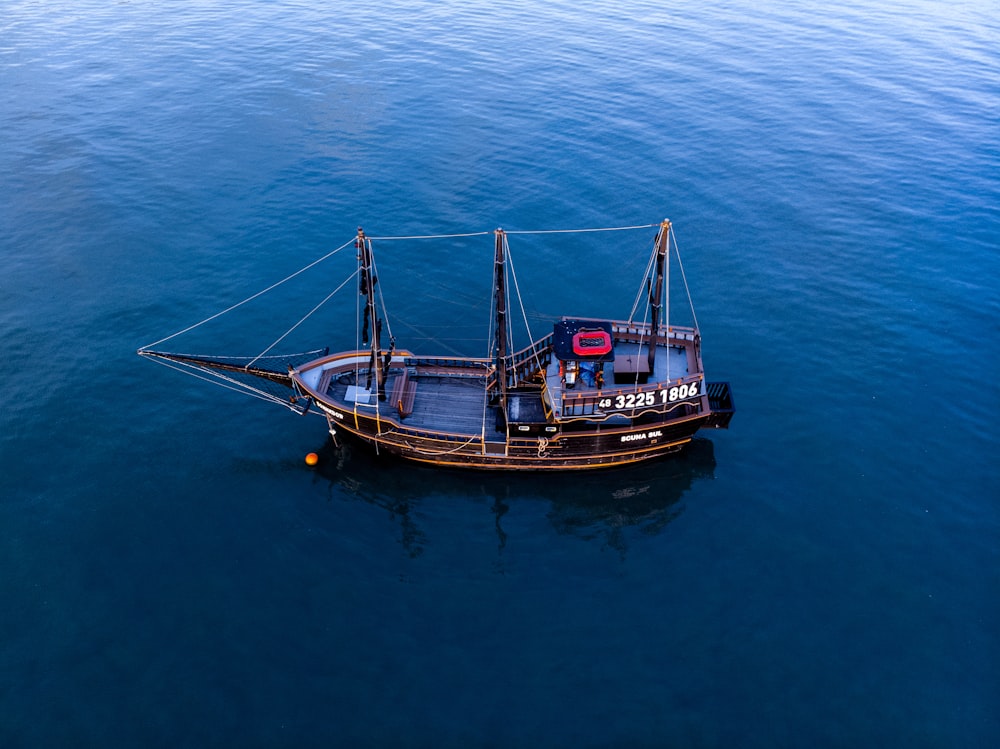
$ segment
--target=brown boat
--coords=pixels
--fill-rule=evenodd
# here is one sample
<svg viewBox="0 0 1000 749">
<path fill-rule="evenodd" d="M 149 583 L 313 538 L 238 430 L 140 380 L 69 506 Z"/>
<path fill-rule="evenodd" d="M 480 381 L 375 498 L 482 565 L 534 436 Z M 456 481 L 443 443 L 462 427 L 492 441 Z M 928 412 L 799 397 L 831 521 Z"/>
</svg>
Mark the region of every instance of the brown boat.
<svg viewBox="0 0 1000 749">
<path fill-rule="evenodd" d="M 371 239 L 360 228 L 353 242 L 357 252 L 363 348 L 337 353 L 313 354 L 283 371 L 260 365 L 262 357 L 246 360 L 167 353 L 144 347 L 137 353 L 218 378 L 303 412 L 313 407 L 325 416 L 334 441 L 345 435 L 368 444 L 377 452 L 434 465 L 497 470 L 588 469 L 642 462 L 683 448 L 700 428 L 727 428 L 735 410 L 729 382 L 705 382 L 698 326 L 670 326 L 668 293 L 671 249 L 680 261 L 669 220 L 660 223 L 639 296 L 647 302 L 645 320 L 635 320 L 637 303 L 628 321 L 562 317 L 547 335 L 514 352 L 511 345 L 508 233 L 495 230 L 491 345 L 487 357 L 432 356 L 396 349 L 394 337 L 384 341 L 382 307 Z M 292 389 L 291 398 L 277 396 L 270 387 L 248 384 L 253 381 Z"/>
</svg>

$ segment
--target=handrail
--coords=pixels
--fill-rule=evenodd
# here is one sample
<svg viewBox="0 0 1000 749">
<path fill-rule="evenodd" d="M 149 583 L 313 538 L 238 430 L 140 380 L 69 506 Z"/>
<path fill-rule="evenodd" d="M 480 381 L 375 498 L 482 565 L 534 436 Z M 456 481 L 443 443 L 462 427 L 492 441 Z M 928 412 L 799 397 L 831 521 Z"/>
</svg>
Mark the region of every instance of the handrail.
<svg viewBox="0 0 1000 749">
<path fill-rule="evenodd" d="M 705 394 L 704 377 L 702 373 L 696 373 L 685 377 L 635 386 L 615 387 L 573 392 L 562 391 L 560 401 L 560 413 L 562 418 L 584 416 L 609 416 L 619 414 L 634 416 L 647 412 L 668 413 L 683 404 L 700 406 L 700 400 Z M 699 387 L 691 394 L 684 394 L 695 382 Z M 608 401 L 610 405 L 602 405 L 602 401 Z"/>
<path fill-rule="evenodd" d="M 549 333 L 541 339 L 533 342 L 526 347 L 511 355 L 508 371 L 508 386 L 512 387 L 530 378 L 540 367 L 543 371 L 551 361 L 553 334 Z"/>
</svg>

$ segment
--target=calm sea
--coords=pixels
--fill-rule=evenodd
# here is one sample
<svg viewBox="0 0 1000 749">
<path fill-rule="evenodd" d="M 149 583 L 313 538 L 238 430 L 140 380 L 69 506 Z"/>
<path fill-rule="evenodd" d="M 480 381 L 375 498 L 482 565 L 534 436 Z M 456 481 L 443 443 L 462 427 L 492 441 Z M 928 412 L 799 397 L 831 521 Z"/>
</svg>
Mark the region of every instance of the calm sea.
<svg viewBox="0 0 1000 749">
<path fill-rule="evenodd" d="M 0 725 L 0 747 L 82 747 L 994 747 L 1000 745 L 1000 324 L 1000 15 L 994 0 L 687 3 L 495 0 L 190 3 L 4 0 L 0 14 Z M 594 476 L 506 477 L 413 469 L 328 445 L 325 424 L 158 367 L 134 351 L 226 308 L 349 240 L 359 224 L 374 235 L 651 224 L 667 216 L 674 222 L 702 333 L 709 379 L 731 380 L 738 410 L 729 432 L 711 433 L 680 458 Z M 484 353 L 490 238 L 388 250 L 380 256 L 383 287 L 401 347 Z M 530 321 L 562 314 L 628 314 L 652 234 L 510 239 Z M 320 300 L 343 275 L 325 268 L 167 344 L 192 353 L 258 354 Z M 312 316 L 287 346 L 351 345 L 352 293 Z M 317 471 L 302 463 L 309 450 L 323 455 Z"/>
</svg>

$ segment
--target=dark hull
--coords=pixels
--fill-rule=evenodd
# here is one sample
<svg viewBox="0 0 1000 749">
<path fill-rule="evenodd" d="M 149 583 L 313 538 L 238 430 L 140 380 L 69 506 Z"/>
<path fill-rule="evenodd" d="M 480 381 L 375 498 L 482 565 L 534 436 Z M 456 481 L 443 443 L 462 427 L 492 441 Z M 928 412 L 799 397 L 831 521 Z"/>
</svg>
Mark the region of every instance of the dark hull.
<svg viewBox="0 0 1000 749">
<path fill-rule="evenodd" d="M 702 414 L 671 422 L 623 428 L 609 427 L 592 431 L 567 432 L 551 437 L 511 438 L 505 443 L 499 435 L 496 441 L 462 438 L 446 434 L 434 435 L 414 433 L 391 425 L 387 421 L 358 417 L 356 425 L 353 418 L 330 417 L 327 411 L 335 435 L 338 439 L 344 434 L 371 446 L 375 451 L 430 465 L 499 470 L 546 470 L 589 469 L 627 465 L 654 459 L 681 450 L 705 423 L 709 416 Z"/>
</svg>

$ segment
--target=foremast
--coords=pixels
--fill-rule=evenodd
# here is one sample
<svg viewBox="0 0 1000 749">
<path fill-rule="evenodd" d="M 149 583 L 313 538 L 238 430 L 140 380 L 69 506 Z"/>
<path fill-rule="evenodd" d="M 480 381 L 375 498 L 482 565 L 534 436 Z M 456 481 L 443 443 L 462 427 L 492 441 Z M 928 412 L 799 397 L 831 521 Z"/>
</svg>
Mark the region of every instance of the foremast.
<svg viewBox="0 0 1000 749">
<path fill-rule="evenodd" d="M 359 294 L 365 298 L 361 331 L 363 345 L 369 345 L 370 355 L 366 383 L 366 389 L 373 392 L 379 400 L 386 400 L 384 384 L 388 374 L 388 370 L 395 344 L 394 338 L 390 335 L 390 347 L 386 352 L 382 352 L 381 339 L 383 322 L 378 313 L 378 306 L 376 302 L 376 286 L 378 282 L 372 250 L 371 240 L 365 235 L 362 227 L 358 227 L 358 231 L 355 243 L 358 255 L 359 271 Z"/>
</svg>

